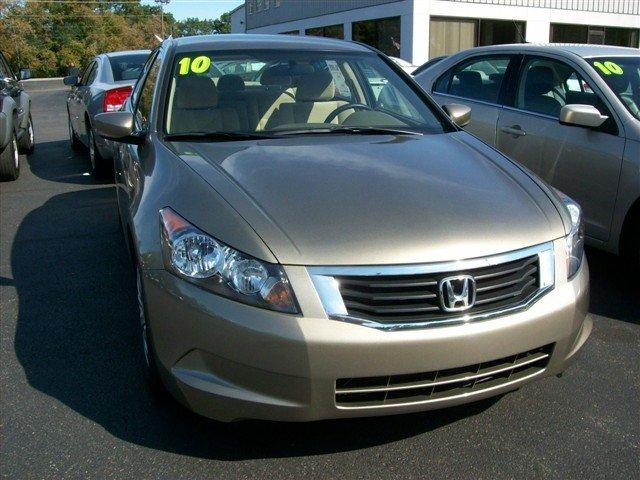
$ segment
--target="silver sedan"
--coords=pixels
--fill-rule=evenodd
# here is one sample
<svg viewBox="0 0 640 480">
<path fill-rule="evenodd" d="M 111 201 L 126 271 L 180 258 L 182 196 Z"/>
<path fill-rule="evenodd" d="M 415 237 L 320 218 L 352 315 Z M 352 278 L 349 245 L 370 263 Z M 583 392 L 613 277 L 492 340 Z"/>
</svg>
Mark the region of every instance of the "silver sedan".
<svg viewBox="0 0 640 480">
<path fill-rule="evenodd" d="M 640 60 L 638 49 L 595 45 L 534 45 L 519 44 L 475 48 L 460 52 L 439 62 L 416 75 L 415 80 L 441 104 L 456 102 L 472 108 L 471 121 L 465 129 L 533 171 L 549 183 L 574 198 L 584 209 L 588 243 L 611 252 L 625 254 L 636 268 L 640 268 Z"/>
<path fill-rule="evenodd" d="M 94 133 L 94 116 L 99 113 L 117 111 L 122 105 L 131 92 L 134 85 L 140 75 L 143 66 L 150 52 L 146 50 L 107 53 L 99 55 L 92 59 L 80 75 L 73 75 L 64 78 L 64 83 L 72 87 L 67 99 L 68 124 L 71 147 L 75 150 L 87 147 L 93 175 L 99 176 L 110 171 L 113 154 L 111 142 L 106 141 Z"/>
</svg>

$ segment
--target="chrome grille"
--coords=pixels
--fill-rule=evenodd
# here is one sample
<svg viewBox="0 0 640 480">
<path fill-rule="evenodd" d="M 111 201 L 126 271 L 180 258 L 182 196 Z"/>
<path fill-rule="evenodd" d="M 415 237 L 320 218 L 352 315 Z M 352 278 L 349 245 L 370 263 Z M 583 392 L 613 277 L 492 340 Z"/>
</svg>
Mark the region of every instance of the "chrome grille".
<svg viewBox="0 0 640 480">
<path fill-rule="evenodd" d="M 450 369 L 421 373 L 359 378 L 344 378 L 336 380 L 335 399 L 337 406 L 344 408 L 360 408 L 397 405 L 422 402 L 434 402 L 453 398 L 502 386 L 535 376 L 543 372 L 547 365 L 553 350 L 553 343 L 545 346 L 496 360 Z"/>
<path fill-rule="evenodd" d="M 436 263 L 370 266 L 312 266 L 307 268 L 328 318 L 354 323 L 372 328 L 389 331 L 414 328 L 423 328 L 458 324 L 487 319 L 524 310 L 553 288 L 555 284 L 555 269 L 554 246 L 551 242 L 518 250 L 485 257 Z M 439 282 L 445 286 L 451 279 L 463 290 L 452 292 L 456 298 L 463 292 L 468 281 L 476 287 L 474 304 L 472 293 L 462 303 L 472 303 L 471 308 L 460 310 L 460 305 L 445 305 Z"/>
<path fill-rule="evenodd" d="M 349 316 L 363 318 L 381 323 L 438 321 L 460 316 L 460 312 L 445 312 L 442 307 L 438 292 L 439 280 L 451 276 L 451 272 L 415 275 L 338 276 L 333 277 L 338 281 L 340 293 Z M 476 301 L 473 307 L 464 311 L 465 315 L 482 314 L 494 310 L 512 307 L 524 303 L 540 289 L 538 255 L 533 255 L 525 258 L 487 267 L 456 271 L 455 274 L 467 274 L 472 276 L 476 283 Z"/>
</svg>

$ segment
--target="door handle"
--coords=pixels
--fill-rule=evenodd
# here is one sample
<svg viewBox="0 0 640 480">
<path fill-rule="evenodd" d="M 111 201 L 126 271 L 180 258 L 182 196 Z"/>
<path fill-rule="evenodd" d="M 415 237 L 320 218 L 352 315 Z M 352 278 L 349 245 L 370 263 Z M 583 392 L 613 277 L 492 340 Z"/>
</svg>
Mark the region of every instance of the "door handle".
<svg viewBox="0 0 640 480">
<path fill-rule="evenodd" d="M 500 128 L 502 132 L 515 136 L 515 137 L 524 136 L 526 135 L 526 131 L 525 131 L 518 125 L 514 125 L 512 126 L 508 126 Z"/>
</svg>

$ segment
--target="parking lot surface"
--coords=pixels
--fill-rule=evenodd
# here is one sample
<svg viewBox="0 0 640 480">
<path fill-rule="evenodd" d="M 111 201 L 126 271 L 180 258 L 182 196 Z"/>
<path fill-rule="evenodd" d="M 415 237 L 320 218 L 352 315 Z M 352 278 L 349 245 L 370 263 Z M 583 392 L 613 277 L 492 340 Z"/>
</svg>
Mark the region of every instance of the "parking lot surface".
<svg viewBox="0 0 640 480">
<path fill-rule="evenodd" d="M 114 186 L 92 180 L 86 156 L 68 148 L 64 89 L 59 82 L 30 82 L 37 145 L 34 155 L 23 161 L 20 179 L 0 185 L 1 471 L 5 478 L 300 478 L 640 478 L 640 280 L 626 272 L 616 257 L 589 249 L 594 330 L 577 363 L 560 378 L 545 379 L 498 399 L 445 410 L 391 417 L 298 424 L 255 422 L 222 424 L 194 415 L 172 402 L 154 400 L 146 390 L 138 364 L 141 354 L 137 344 L 134 284 L 124 242 L 119 229 Z"/>
</svg>

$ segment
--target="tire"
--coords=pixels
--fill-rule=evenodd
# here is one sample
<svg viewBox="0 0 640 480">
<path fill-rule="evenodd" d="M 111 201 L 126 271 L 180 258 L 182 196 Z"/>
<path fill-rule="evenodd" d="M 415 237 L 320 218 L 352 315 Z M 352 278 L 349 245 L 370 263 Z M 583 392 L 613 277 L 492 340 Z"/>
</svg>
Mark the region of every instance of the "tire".
<svg viewBox="0 0 640 480">
<path fill-rule="evenodd" d="M 19 177 L 20 171 L 20 158 L 18 144 L 15 134 L 13 134 L 9 143 L 0 154 L 0 181 L 14 181 Z"/>
<path fill-rule="evenodd" d="M 30 113 L 29 120 L 27 130 L 21 139 L 18 145 L 20 153 L 31 155 L 35 148 L 35 137 L 34 132 L 33 121 Z"/>
<path fill-rule="evenodd" d="M 70 146 L 73 151 L 80 151 L 83 147 L 82 143 L 80 141 L 77 137 L 74 131 L 71 121 L 69 111 L 68 114 L 68 124 L 69 138 Z"/>
<path fill-rule="evenodd" d="M 107 177 L 109 173 L 109 167 L 106 160 L 101 155 L 96 144 L 94 134 L 92 129 L 89 125 L 87 133 L 88 147 L 88 154 L 92 173 L 95 179 L 101 179 Z"/>
<path fill-rule="evenodd" d="M 140 266 L 136 264 L 136 282 L 138 318 L 139 318 L 138 325 L 139 336 L 142 352 L 143 360 L 142 365 L 143 375 L 150 390 L 154 395 L 164 397 L 166 391 L 163 385 L 158 369 L 154 347 L 153 346 L 151 333 L 146 312 L 146 301 L 142 279 L 142 272 Z"/>
</svg>

